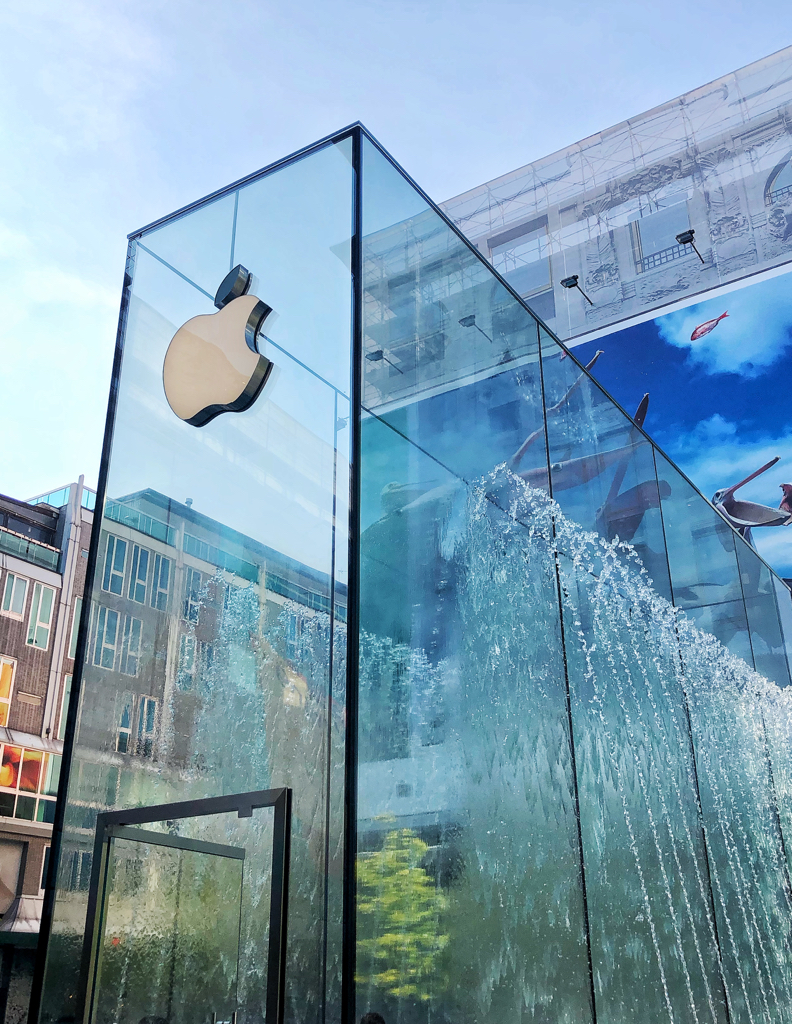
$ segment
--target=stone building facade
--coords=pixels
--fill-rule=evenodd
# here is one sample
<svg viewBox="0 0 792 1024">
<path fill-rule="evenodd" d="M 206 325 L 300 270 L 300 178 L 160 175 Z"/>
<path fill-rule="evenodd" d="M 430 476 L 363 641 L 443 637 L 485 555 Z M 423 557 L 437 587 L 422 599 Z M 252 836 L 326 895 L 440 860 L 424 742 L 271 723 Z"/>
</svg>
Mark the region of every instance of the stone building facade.
<svg viewBox="0 0 792 1024">
<path fill-rule="evenodd" d="M 788 265 L 792 259 L 792 46 L 557 152 L 483 184 L 442 204 L 446 213 L 562 340 L 575 344 L 593 338 L 596 332 L 648 315 L 709 290 Z M 693 228 L 695 246 L 677 243 L 677 235 Z M 577 274 L 580 289 L 561 284 Z"/>
</svg>

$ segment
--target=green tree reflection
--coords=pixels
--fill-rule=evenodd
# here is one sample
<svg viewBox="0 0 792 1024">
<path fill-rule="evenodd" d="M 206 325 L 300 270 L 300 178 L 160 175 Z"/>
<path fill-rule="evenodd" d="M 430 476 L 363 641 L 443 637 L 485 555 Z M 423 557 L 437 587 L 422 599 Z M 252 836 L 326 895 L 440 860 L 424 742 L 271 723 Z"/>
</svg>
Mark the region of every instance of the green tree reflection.
<svg viewBox="0 0 792 1024">
<path fill-rule="evenodd" d="M 422 865 L 430 847 L 411 829 L 400 829 L 387 833 L 381 850 L 358 858 L 357 867 L 359 939 L 358 943 L 359 983 L 374 985 L 394 997 L 428 1001 L 444 987 L 440 974 L 438 960 L 449 938 L 441 932 L 441 916 L 448 903 L 446 896 L 436 888 L 436 882 Z"/>
</svg>

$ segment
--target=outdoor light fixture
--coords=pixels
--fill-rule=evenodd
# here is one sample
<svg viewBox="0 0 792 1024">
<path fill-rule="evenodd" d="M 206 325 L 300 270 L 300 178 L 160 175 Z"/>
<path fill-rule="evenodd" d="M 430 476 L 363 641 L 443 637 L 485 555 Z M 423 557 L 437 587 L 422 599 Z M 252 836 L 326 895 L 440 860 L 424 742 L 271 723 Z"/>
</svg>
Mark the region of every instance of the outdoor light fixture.
<svg viewBox="0 0 792 1024">
<path fill-rule="evenodd" d="M 679 245 L 684 246 L 690 245 L 698 256 L 703 265 L 705 262 L 701 254 L 697 248 L 694 241 L 695 230 L 691 228 L 676 235 L 676 240 Z"/>
<path fill-rule="evenodd" d="M 561 280 L 561 284 L 564 288 L 569 289 L 577 288 L 589 304 L 593 305 L 592 301 L 579 285 L 579 276 L 575 274 Z"/>
<path fill-rule="evenodd" d="M 403 371 L 385 355 L 383 349 L 379 349 L 366 353 L 366 359 L 373 362 L 385 361 L 399 372 L 403 374 Z"/>
<path fill-rule="evenodd" d="M 462 318 L 458 321 L 460 325 L 466 328 L 474 327 L 491 343 L 493 343 L 493 339 L 480 328 L 476 322 L 476 314 L 471 314 Z"/>
</svg>

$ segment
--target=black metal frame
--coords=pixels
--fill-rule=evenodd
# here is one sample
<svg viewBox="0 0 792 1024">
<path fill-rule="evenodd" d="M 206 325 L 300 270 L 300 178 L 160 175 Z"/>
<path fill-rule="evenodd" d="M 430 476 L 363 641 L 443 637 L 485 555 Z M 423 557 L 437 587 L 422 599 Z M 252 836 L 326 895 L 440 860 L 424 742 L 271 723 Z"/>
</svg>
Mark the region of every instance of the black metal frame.
<svg viewBox="0 0 792 1024">
<path fill-rule="evenodd" d="M 284 1011 L 285 975 L 285 953 L 287 933 L 288 887 L 292 797 L 291 788 L 279 788 L 227 796 L 171 803 L 98 814 L 97 819 L 83 948 L 77 1018 L 88 1024 L 93 1021 L 100 964 L 101 942 L 105 918 L 111 842 L 116 837 L 219 856 L 244 860 L 244 849 L 139 829 L 133 826 L 234 812 L 240 817 L 251 817 L 254 810 L 272 807 L 274 811 L 266 1009 L 266 1024 L 282 1024 Z"/>
</svg>

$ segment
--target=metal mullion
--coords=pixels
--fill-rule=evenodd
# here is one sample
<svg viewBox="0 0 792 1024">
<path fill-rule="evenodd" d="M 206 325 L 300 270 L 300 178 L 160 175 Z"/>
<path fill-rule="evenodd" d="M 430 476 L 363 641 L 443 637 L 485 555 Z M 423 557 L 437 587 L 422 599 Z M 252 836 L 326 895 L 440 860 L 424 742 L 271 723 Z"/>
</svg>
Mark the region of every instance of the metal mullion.
<svg viewBox="0 0 792 1024">
<path fill-rule="evenodd" d="M 585 862 L 580 801 L 569 670 L 566 643 L 561 578 L 555 519 L 554 513 L 551 518 L 554 549 L 553 554 L 564 678 L 566 711 L 570 753 L 570 763 L 572 778 L 579 857 L 580 881 L 589 983 L 589 996 L 591 1003 L 592 1024 L 597 1024 L 596 992 L 594 974 Z M 549 496 L 553 501 L 552 476 L 552 465 L 547 417 L 547 405 L 545 388 L 542 345 L 542 327 L 537 321 L 538 358 L 543 421 Z"/>
<path fill-rule="evenodd" d="M 274 806 L 274 816 L 272 866 L 266 1006 L 266 1024 L 282 1024 L 285 1004 L 285 956 L 287 935 L 289 867 L 292 801 L 292 791 L 284 788 Z"/>
<path fill-rule="evenodd" d="M 155 832 L 122 825 L 112 825 L 107 828 L 106 834 L 110 837 L 184 851 L 240 860 L 245 860 L 245 848 L 227 846 L 161 832 Z"/>
<path fill-rule="evenodd" d="M 344 1024 L 352 1024 L 355 1018 L 356 910 L 357 796 L 357 740 L 358 718 L 360 568 L 361 417 L 362 413 L 363 306 L 362 251 L 362 130 L 355 126 L 352 137 L 353 143 L 352 163 L 355 178 L 354 213 L 351 260 L 352 274 L 352 350 L 350 415 L 351 451 L 349 513 L 347 640 L 344 831 L 341 1019 Z"/>
<path fill-rule="evenodd" d="M 722 948 L 717 917 L 717 908 L 711 870 L 710 854 L 704 817 L 696 749 L 689 697 L 685 683 L 686 675 L 685 665 L 679 641 L 679 633 L 675 620 L 675 635 L 677 639 L 677 655 L 681 676 L 679 683 L 686 726 L 693 779 L 694 794 L 699 825 L 710 904 L 710 911 L 717 954 L 718 974 L 721 983 L 726 1023 L 731 1024 L 731 1008 L 725 973 Z M 651 445 L 652 457 L 658 489 L 658 504 L 667 565 L 672 605 L 677 608 L 674 597 L 674 584 L 662 500 L 659 496 L 659 472 L 657 458 L 657 450 Z"/>
</svg>

